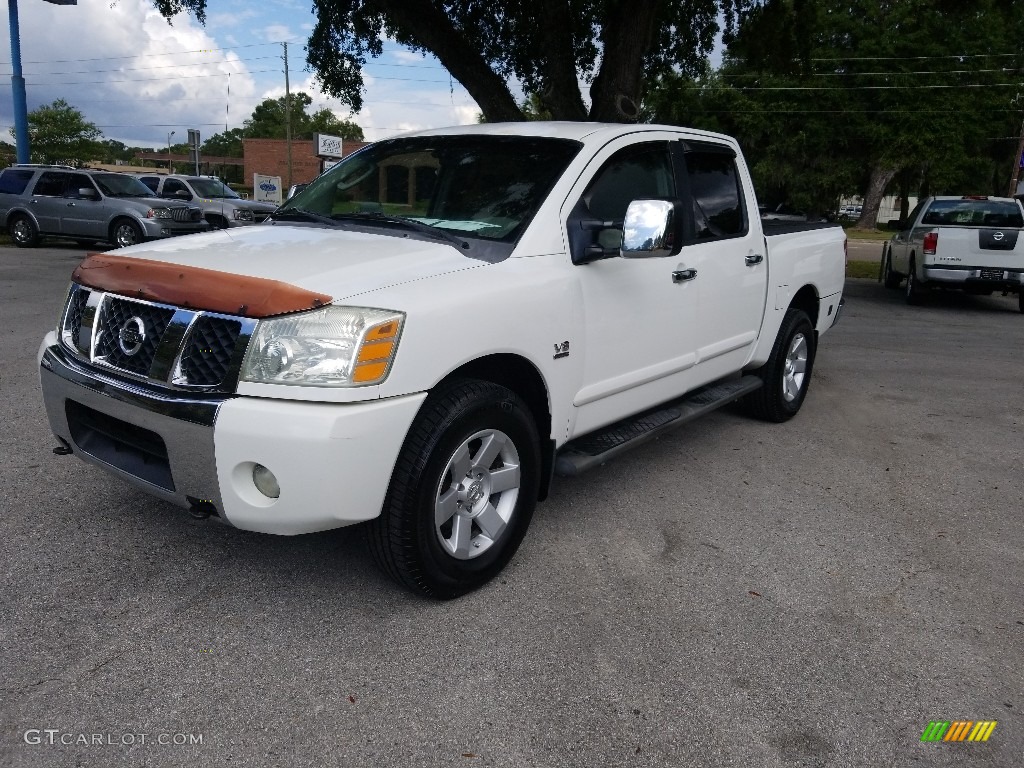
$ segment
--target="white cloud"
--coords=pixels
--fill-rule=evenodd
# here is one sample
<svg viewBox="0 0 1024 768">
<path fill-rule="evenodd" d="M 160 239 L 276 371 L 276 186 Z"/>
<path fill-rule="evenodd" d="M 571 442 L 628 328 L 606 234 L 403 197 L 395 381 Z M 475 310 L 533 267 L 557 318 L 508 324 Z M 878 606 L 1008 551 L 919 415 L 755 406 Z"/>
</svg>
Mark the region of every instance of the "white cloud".
<svg viewBox="0 0 1024 768">
<path fill-rule="evenodd" d="M 227 119 L 230 128 L 240 127 L 261 100 L 285 94 L 281 46 L 268 43 L 266 38 L 295 40 L 299 13 L 309 12 L 305 0 L 265 0 L 259 4 L 222 0 L 204 28 L 189 15 L 177 15 L 170 26 L 154 9 L 152 0 L 82 1 L 77 6 L 58 6 L 36 0 L 19 4 L 22 54 L 30 110 L 62 97 L 100 127 L 105 137 L 144 147 L 164 147 L 168 131 L 175 130 L 175 140 L 184 139 L 186 128 L 199 128 L 204 139 L 223 130 Z M 366 88 L 364 110 L 352 118 L 349 108 L 318 90 L 313 74 L 301 70 L 305 65 L 301 45 L 289 46 L 293 91 L 305 90 L 312 96 L 314 109 L 326 107 L 343 119 L 355 119 L 370 141 L 411 130 L 474 122 L 479 110 L 457 82 L 453 96 L 443 69 L 429 71 L 436 60 L 410 51 L 395 50 L 389 40 L 386 61 L 417 68 L 382 67 L 364 75 Z M 9 88 L 0 100 L 0 132 L 5 140 L 14 120 Z M 9 50 L 5 25 L 0 25 L 0 45 Z M 436 84 L 415 81 L 427 79 L 444 80 Z"/>
</svg>

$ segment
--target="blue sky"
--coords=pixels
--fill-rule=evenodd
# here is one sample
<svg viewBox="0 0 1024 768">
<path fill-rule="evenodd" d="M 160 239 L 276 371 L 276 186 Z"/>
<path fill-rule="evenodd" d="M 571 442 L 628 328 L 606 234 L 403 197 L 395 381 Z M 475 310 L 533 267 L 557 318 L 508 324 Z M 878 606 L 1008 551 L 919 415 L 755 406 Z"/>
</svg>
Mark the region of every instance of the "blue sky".
<svg viewBox="0 0 1024 768">
<path fill-rule="evenodd" d="M 41 0 L 19 0 L 22 56 L 29 110 L 63 97 L 103 131 L 104 136 L 133 146 L 166 147 L 168 132 L 175 131 L 172 143 L 185 141 L 187 128 L 199 128 L 204 139 L 226 128 L 238 128 L 262 99 L 285 95 L 282 42 L 288 42 L 291 92 L 304 91 L 312 96 L 314 109 L 325 107 L 359 124 L 370 141 L 410 130 L 474 122 L 479 109 L 463 88 L 434 60 L 386 42 L 384 55 L 365 68 L 365 108 L 356 115 L 318 90 L 306 65 L 303 47 L 315 21 L 309 0 L 209 0 L 205 28 L 190 16 L 178 15 L 169 26 L 148 0 L 78 0 L 77 6 L 57 6 Z M 0 70 L 0 129 L 9 143 L 13 118 L 10 41 L 4 24 Z"/>
</svg>

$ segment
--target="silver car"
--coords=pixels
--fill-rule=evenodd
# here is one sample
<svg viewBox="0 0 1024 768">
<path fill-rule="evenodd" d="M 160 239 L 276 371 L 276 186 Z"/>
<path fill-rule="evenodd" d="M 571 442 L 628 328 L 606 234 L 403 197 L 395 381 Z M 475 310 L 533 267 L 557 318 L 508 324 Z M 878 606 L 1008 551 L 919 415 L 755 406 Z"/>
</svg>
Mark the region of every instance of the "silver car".
<svg viewBox="0 0 1024 768">
<path fill-rule="evenodd" d="M 265 221 L 276 208 L 275 204 L 245 200 L 219 179 L 200 176 L 143 174 L 135 174 L 137 178 L 151 190 L 162 198 L 185 201 L 201 206 L 212 228 L 219 229 L 249 225 Z"/>
<path fill-rule="evenodd" d="M 63 237 L 86 243 L 102 241 L 125 247 L 148 240 L 206 231 L 210 228 L 199 206 L 173 203 L 155 198 L 150 190 L 130 175 L 103 171 L 44 165 L 15 165 L 0 171 L 0 225 L 6 229 L 17 247 L 33 247 L 45 236 Z"/>
</svg>

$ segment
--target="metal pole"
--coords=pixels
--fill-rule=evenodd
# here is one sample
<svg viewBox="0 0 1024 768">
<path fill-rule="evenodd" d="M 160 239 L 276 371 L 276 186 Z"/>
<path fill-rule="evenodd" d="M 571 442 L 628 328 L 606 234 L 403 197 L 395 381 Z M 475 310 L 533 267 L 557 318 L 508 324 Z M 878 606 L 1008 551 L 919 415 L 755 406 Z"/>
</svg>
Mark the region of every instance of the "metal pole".
<svg viewBox="0 0 1024 768">
<path fill-rule="evenodd" d="M 175 134 L 175 130 L 168 133 L 167 141 L 168 151 L 168 172 L 171 173 L 173 169 L 171 163 L 171 137 Z"/>
<path fill-rule="evenodd" d="M 15 122 L 16 158 L 18 163 L 28 163 L 30 159 L 30 148 L 27 115 L 27 99 L 21 61 L 20 40 L 17 0 L 8 0 L 12 63 L 12 79 L 13 103 Z"/>
<path fill-rule="evenodd" d="M 1024 123 L 1022 123 L 1021 133 L 1014 164 L 1012 170 L 1009 188 L 1007 196 L 1011 197 L 1017 194 L 1017 186 L 1022 164 L 1022 157 L 1024 157 Z"/>
<path fill-rule="evenodd" d="M 286 189 L 290 189 L 292 185 L 292 162 L 291 117 L 290 94 L 288 56 L 288 42 L 283 43 L 284 49 L 284 57 L 286 88 L 286 98 L 285 102 L 286 116 L 286 138 L 287 160 L 287 178 Z"/>
</svg>

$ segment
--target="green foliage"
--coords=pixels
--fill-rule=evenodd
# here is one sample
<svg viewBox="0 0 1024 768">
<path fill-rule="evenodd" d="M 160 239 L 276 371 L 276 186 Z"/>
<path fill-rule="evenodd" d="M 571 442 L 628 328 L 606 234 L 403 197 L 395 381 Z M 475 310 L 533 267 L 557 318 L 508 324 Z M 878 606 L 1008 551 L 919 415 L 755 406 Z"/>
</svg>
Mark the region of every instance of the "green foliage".
<svg viewBox="0 0 1024 768">
<path fill-rule="evenodd" d="M 907 193 L 1004 193 L 1015 143 L 1001 138 L 1018 134 L 1021 107 L 1012 103 L 1019 90 L 1021 58 L 991 55 L 1017 52 L 1024 33 L 1024 2 L 925 0 L 781 0 L 762 3 L 733 0 L 725 63 L 714 76 L 695 80 L 677 75 L 665 76 L 648 95 L 648 110 L 654 119 L 732 133 L 742 141 L 760 194 L 815 212 L 833 211 L 840 195 L 866 194 L 870 179 L 891 179 Z"/>
<path fill-rule="evenodd" d="M 245 136 L 244 128 L 236 128 L 228 131 L 219 133 L 205 140 L 200 148 L 203 155 L 238 157 L 243 157 L 243 147 L 242 140 Z"/>
<path fill-rule="evenodd" d="M 99 146 L 97 141 L 102 134 L 93 123 L 85 121 L 83 114 L 61 98 L 30 112 L 27 117 L 32 162 L 80 165 L 90 159 L 97 153 Z"/>
<path fill-rule="evenodd" d="M 337 119 L 329 109 L 323 108 L 311 115 L 306 112 L 312 104 L 312 97 L 302 91 L 291 95 L 290 102 L 292 138 L 308 140 L 313 138 L 313 133 L 324 133 L 338 136 L 344 139 L 355 141 L 363 141 L 364 137 L 361 127 L 351 121 Z M 254 109 L 252 116 L 246 121 L 241 138 L 269 138 L 282 139 L 286 137 L 286 117 L 287 113 L 285 96 L 277 99 L 266 99 Z"/>
<path fill-rule="evenodd" d="M 526 119 L 507 84 L 514 77 L 526 92 L 541 96 L 545 109 L 557 119 L 634 120 L 644 84 L 671 72 L 695 73 L 714 46 L 720 2 L 728 5 L 741 0 L 635 0 L 628 2 L 601 0 L 521 0 L 515 3 L 481 3 L 474 0 L 312 0 L 316 22 L 307 45 L 307 59 L 325 91 L 357 111 L 362 108 L 364 88 L 362 69 L 368 60 L 383 54 L 383 40 L 390 38 L 414 50 L 434 55 L 474 98 L 489 121 Z M 190 10 L 201 18 L 207 0 L 153 0 L 165 17 L 173 11 Z M 579 81 L 585 82 L 592 105 L 586 107 Z"/>
</svg>

